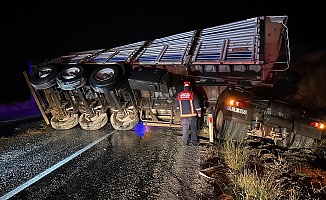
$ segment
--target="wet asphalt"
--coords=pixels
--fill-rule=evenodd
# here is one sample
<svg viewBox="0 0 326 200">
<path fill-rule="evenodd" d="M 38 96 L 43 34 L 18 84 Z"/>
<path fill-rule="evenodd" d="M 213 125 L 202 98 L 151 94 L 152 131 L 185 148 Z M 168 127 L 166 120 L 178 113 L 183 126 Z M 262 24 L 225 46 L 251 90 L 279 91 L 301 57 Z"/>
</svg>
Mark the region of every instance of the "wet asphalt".
<svg viewBox="0 0 326 200">
<path fill-rule="evenodd" d="M 12 133 L 0 137 L 0 199 L 57 199 L 176 199 L 214 199 L 213 186 L 203 177 L 198 174 L 204 162 L 210 157 L 210 145 L 203 139 L 201 146 L 182 146 L 180 130 L 158 127 L 145 127 L 140 124 L 134 130 L 126 131 L 117 131 L 108 125 L 96 131 L 87 131 L 77 127 L 67 130 L 55 130 L 48 126 L 42 120 L 30 122 L 17 126 Z"/>
</svg>

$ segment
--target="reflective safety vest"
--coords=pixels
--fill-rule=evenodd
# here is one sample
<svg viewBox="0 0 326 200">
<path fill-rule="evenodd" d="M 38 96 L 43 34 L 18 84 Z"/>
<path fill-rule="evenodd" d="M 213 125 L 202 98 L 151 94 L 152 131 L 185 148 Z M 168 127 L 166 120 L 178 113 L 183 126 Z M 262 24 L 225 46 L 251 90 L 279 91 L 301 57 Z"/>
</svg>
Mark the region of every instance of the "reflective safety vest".
<svg viewBox="0 0 326 200">
<path fill-rule="evenodd" d="M 190 117 L 195 116 L 198 114 L 196 113 L 201 114 L 201 109 L 198 96 L 192 91 L 190 90 L 183 90 L 177 96 L 175 105 L 180 111 L 180 117 Z"/>
</svg>

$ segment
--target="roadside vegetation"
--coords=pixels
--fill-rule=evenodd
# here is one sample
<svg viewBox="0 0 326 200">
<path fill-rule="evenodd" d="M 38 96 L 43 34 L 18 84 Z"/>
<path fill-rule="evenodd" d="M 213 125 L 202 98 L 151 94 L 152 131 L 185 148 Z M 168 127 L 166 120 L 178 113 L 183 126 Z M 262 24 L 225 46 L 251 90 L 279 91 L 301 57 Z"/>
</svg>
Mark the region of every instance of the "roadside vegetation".
<svg viewBox="0 0 326 200">
<path fill-rule="evenodd" d="M 224 155 L 225 163 L 229 168 L 231 172 L 231 179 L 232 181 L 230 190 L 233 194 L 231 195 L 238 199 L 249 200 L 253 199 L 262 200 L 277 199 L 278 193 L 278 186 L 270 175 L 266 175 L 262 174 L 254 167 L 248 166 L 248 160 L 250 153 L 248 147 L 244 144 L 238 144 L 231 141 L 226 141 L 222 147 L 222 154 Z"/>
<path fill-rule="evenodd" d="M 288 151 L 276 149 L 272 146 L 259 148 L 254 148 L 246 143 L 240 144 L 229 141 L 225 141 L 212 147 L 212 153 L 213 157 L 207 161 L 207 169 L 211 169 L 205 174 L 210 177 L 214 185 L 214 192 L 217 199 L 230 200 L 318 200 L 326 198 L 326 173 L 324 170 L 315 168 L 309 164 L 314 164 L 315 157 L 310 153 L 304 150 L 300 151 Z"/>
</svg>

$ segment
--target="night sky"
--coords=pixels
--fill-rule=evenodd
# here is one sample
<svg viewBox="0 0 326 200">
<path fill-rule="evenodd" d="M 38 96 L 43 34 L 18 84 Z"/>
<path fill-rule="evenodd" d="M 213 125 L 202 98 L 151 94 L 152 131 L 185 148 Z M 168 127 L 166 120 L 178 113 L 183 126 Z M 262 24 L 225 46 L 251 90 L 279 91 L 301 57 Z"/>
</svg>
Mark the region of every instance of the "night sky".
<svg viewBox="0 0 326 200">
<path fill-rule="evenodd" d="M 99 3 L 95 1 L 79 1 L 74 4 L 57 1 L 50 3 L 41 2 L 20 4 L 15 1 L 8 2 L 6 6 L 2 5 L 1 22 L 1 45 L 2 49 L 1 58 L 1 89 L 0 104 L 23 101 L 30 98 L 30 93 L 22 71 L 28 71 L 28 63 L 34 64 L 72 52 L 113 47 L 145 40 L 159 38 L 201 28 L 206 28 L 264 15 L 289 15 L 288 23 L 290 39 L 290 46 L 294 49 L 303 49 L 311 51 L 318 51 L 326 49 L 324 25 L 326 20 L 324 6 L 311 1 L 287 5 L 283 5 L 286 1 L 258 1 L 254 3 L 250 1 L 243 1 L 239 4 L 235 1 L 161 1 L 154 0 L 150 1 L 132 1 L 118 0 L 116 1 L 105 1 L 108 3 Z"/>
</svg>

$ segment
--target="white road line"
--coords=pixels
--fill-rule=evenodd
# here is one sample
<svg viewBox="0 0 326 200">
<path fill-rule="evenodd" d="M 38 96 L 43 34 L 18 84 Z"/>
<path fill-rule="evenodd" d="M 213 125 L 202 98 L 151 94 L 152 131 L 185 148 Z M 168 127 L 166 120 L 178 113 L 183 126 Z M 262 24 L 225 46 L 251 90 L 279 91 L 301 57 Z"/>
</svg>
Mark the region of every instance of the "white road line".
<svg viewBox="0 0 326 200">
<path fill-rule="evenodd" d="M 73 159 L 87 150 L 101 141 L 114 133 L 115 132 L 112 132 L 105 135 L 92 143 L 88 145 L 82 149 L 73 154 L 61 161 L 49 168 L 37 175 L 33 178 L 27 181 L 11 191 L 6 194 L 0 198 L 0 200 L 6 200 L 10 198 L 18 193 L 31 185 L 45 176 L 52 172 L 66 163 Z"/>
</svg>

